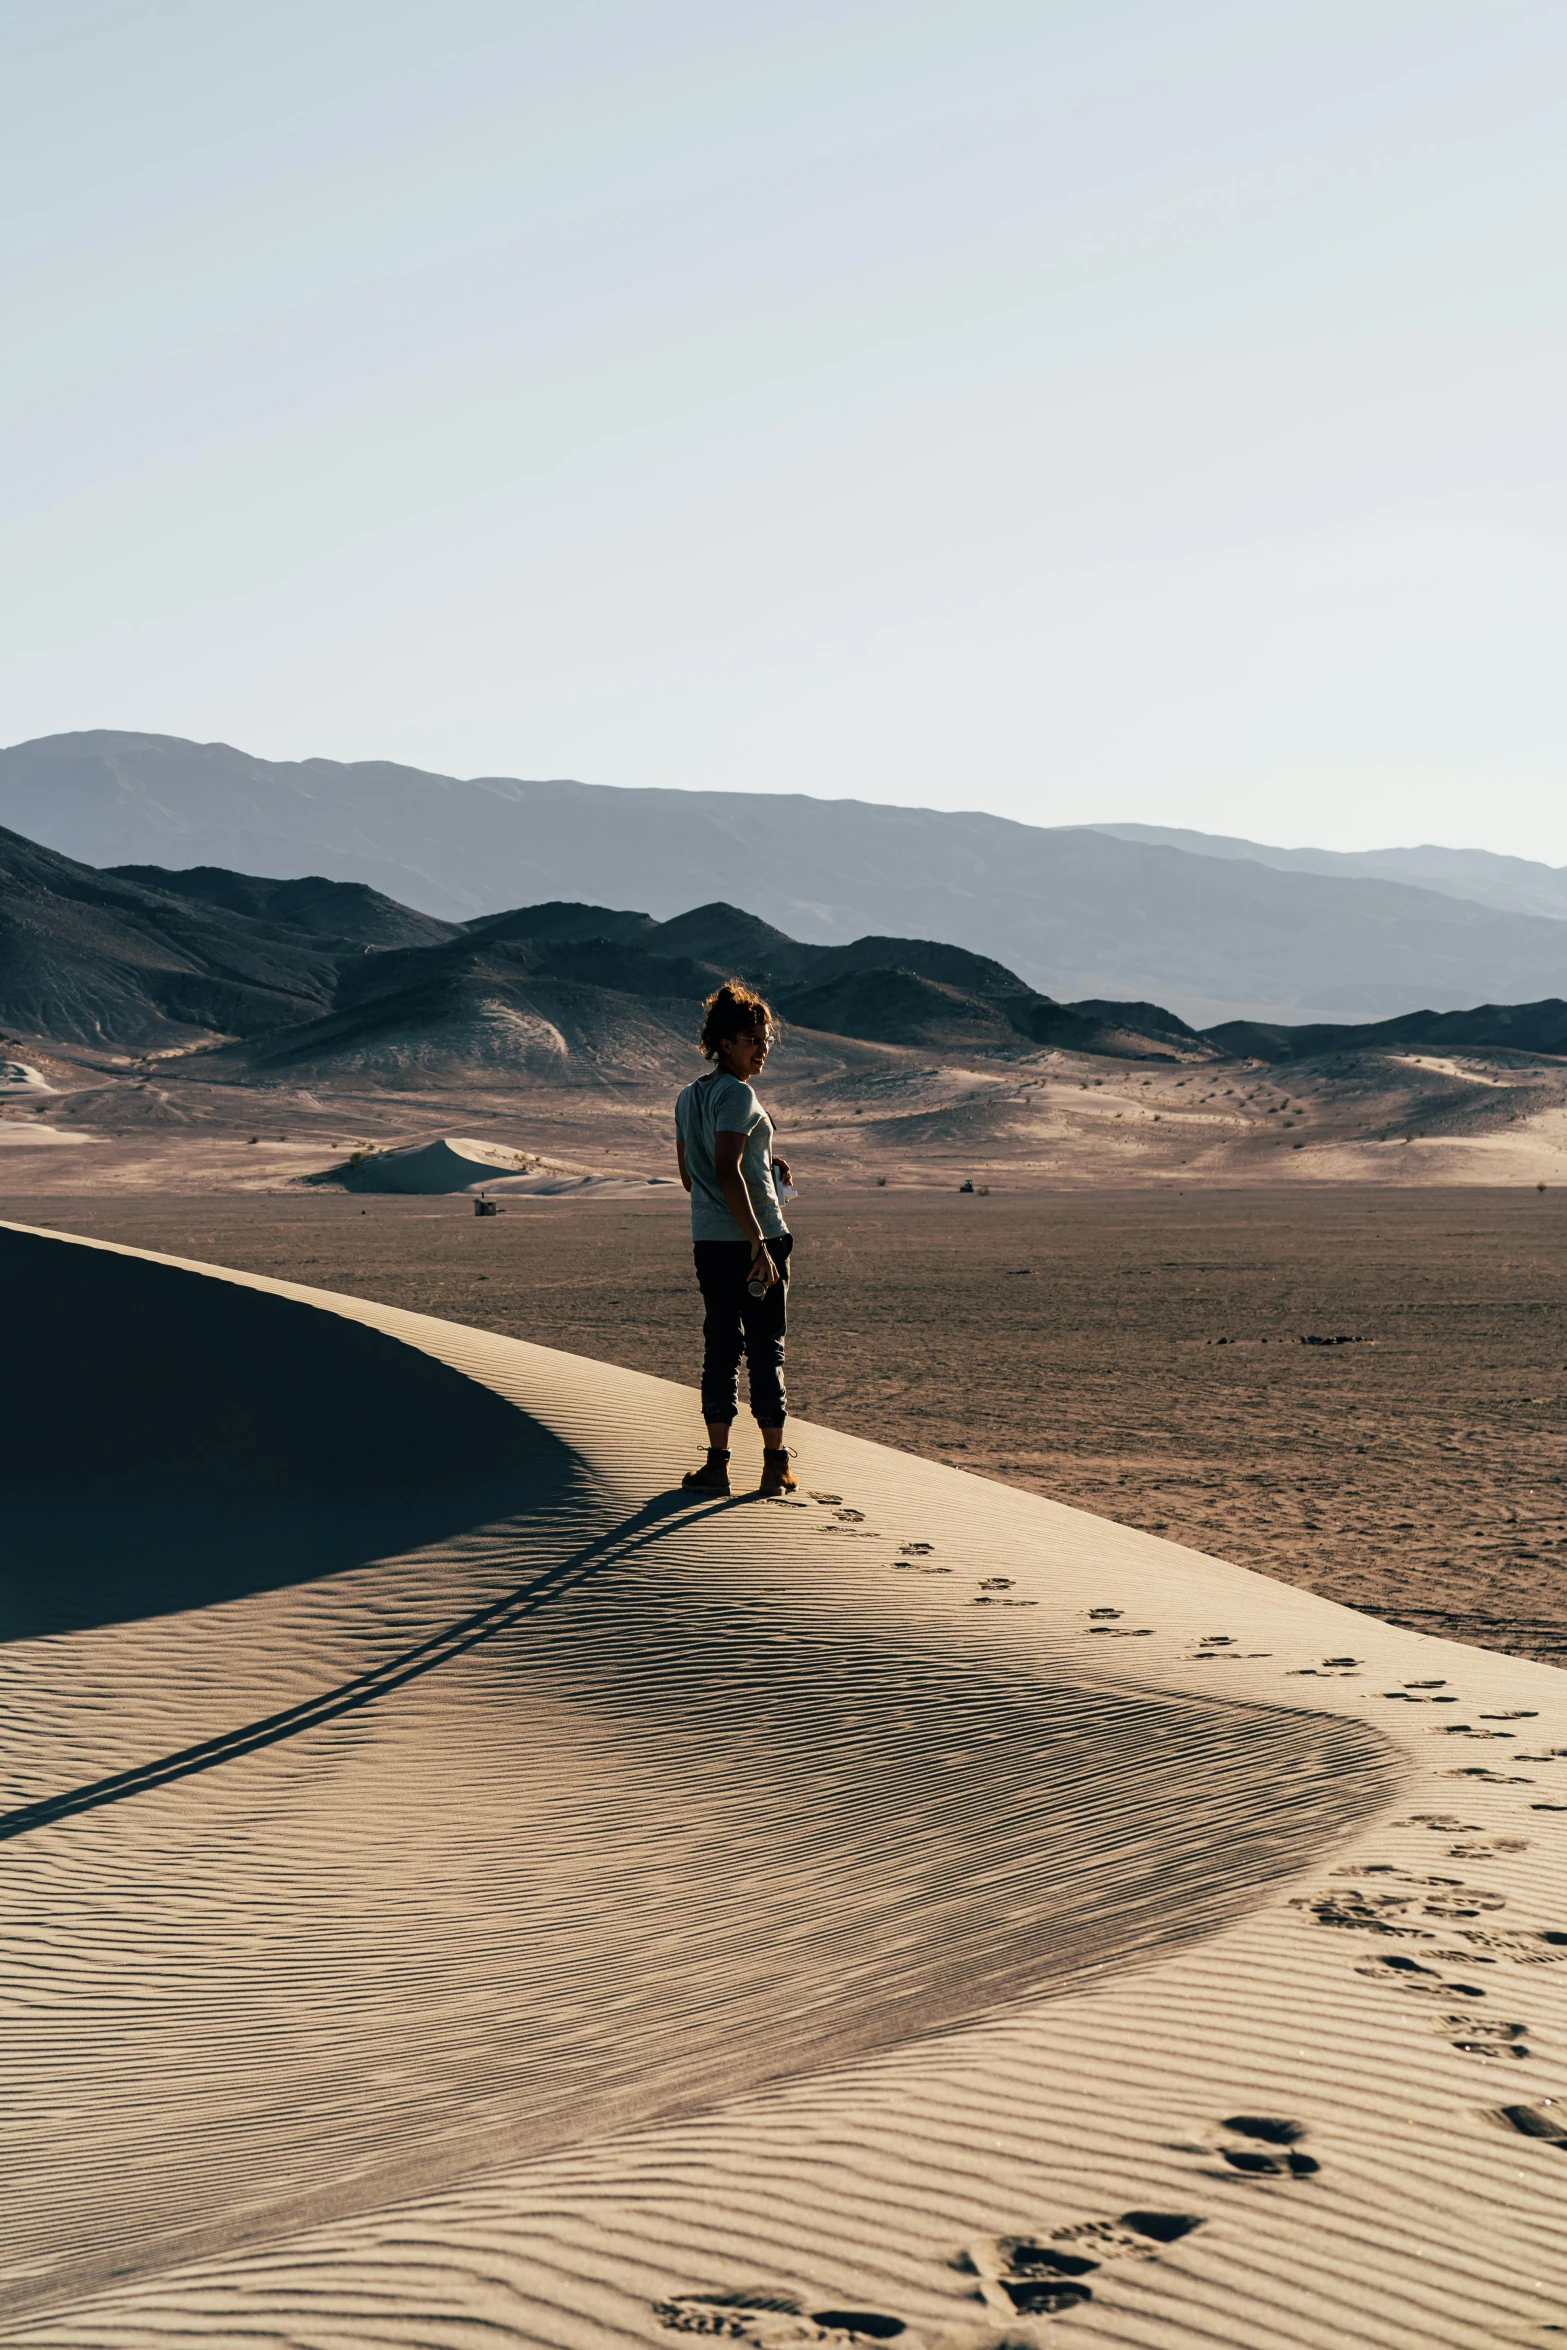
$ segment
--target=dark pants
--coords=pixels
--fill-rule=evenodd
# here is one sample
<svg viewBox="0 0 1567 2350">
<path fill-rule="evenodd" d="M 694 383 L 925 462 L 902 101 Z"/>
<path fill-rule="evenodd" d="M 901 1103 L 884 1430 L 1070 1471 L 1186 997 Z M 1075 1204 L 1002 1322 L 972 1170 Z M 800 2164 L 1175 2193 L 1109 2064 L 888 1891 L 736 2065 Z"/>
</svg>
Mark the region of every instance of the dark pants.
<svg viewBox="0 0 1567 2350">
<path fill-rule="evenodd" d="M 703 1241 L 692 1244 L 697 1276 L 704 1303 L 704 1358 L 701 1388 L 703 1418 L 710 1422 L 730 1423 L 736 1415 L 738 1397 L 737 1374 L 742 1350 L 748 1361 L 751 1412 L 762 1428 L 783 1426 L 787 1408 L 782 1373 L 785 1351 L 787 1288 L 792 1235 L 785 1234 L 766 1243 L 781 1278 L 760 1298 L 752 1298 L 747 1285 L 752 1259 L 751 1244 Z"/>
</svg>

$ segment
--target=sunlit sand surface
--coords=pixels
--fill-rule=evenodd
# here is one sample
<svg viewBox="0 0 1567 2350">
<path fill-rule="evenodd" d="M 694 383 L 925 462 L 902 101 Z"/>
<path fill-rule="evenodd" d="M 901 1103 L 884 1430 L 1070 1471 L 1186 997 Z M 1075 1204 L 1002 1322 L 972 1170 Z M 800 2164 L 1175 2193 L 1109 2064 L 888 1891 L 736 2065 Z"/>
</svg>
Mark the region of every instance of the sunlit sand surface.
<svg viewBox="0 0 1567 2350">
<path fill-rule="evenodd" d="M 1417 1636 L 1085 1513 L 804 1424 L 799 1502 L 683 1497 L 693 1399 L 661 1380 L 363 1301 L 9 1226 L 0 1230 L 11 1465 L 0 1918 L 5 1958 L 3 2340 L 44 2345 L 654 2343 L 694 2331 L 750 2342 L 1098 2340 L 1136 2344 L 1544 2343 L 1564 2301 L 1567 2059 L 1567 1685 L 1556 1670 Z"/>
</svg>

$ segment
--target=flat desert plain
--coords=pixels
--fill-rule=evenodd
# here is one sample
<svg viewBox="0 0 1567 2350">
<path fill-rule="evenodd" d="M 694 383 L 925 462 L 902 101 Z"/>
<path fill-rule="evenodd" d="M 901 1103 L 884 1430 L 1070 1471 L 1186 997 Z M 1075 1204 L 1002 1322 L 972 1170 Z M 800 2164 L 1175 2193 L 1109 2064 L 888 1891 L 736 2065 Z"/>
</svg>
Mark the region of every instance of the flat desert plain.
<svg viewBox="0 0 1567 2350">
<path fill-rule="evenodd" d="M 1421 1631 L 1556 1663 L 1567 1659 L 1567 1188 L 1311 1184 L 1036 1192 L 879 1189 L 867 1175 L 848 1188 L 808 1188 L 796 1204 L 789 1377 L 792 1407 L 805 1418 L 1076 1505 Z M 505 1215 L 477 1220 L 470 1199 L 283 1192 L 65 1194 L 0 1199 L 0 1219 L 70 1231 L 353 1295 L 694 1385 L 700 1345 L 683 1195 L 509 1202 Z"/>
</svg>

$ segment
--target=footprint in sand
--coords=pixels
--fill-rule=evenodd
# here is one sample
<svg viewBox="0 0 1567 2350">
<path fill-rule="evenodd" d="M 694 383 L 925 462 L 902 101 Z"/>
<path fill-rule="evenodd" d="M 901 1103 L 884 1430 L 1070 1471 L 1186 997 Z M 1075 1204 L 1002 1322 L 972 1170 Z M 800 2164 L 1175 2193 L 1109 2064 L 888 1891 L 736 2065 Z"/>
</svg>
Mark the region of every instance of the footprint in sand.
<svg viewBox="0 0 1567 2350">
<path fill-rule="evenodd" d="M 906 2321 L 879 2311 L 832 2308 L 811 2310 L 796 2296 L 766 2288 L 741 2288 L 678 2295 L 652 2305 L 659 2323 L 669 2330 L 751 2342 L 766 2350 L 775 2345 L 811 2342 L 891 2341 L 907 2332 Z"/>
<path fill-rule="evenodd" d="M 811 1491 L 809 1495 L 809 1500 L 822 1506 L 831 1507 L 836 1507 L 842 1504 L 842 1495 Z"/>
<path fill-rule="evenodd" d="M 1429 1928 L 1412 1922 L 1412 1915 L 1445 1921 L 1473 1918 L 1506 1907 L 1504 1895 L 1464 1886 L 1455 1879 L 1414 1877 L 1385 1863 L 1345 1869 L 1344 1875 L 1375 1879 L 1374 1891 L 1354 1885 L 1293 1901 L 1290 1906 L 1306 1910 L 1320 1925 L 1399 1938 L 1434 1939 Z"/>
<path fill-rule="evenodd" d="M 1241 2138 L 1242 2145 L 1221 2145 L 1216 2152 L 1230 2168 L 1247 2175 L 1299 2179 L 1317 2174 L 1321 2167 L 1316 2159 L 1300 2150 L 1300 2143 L 1307 2135 L 1304 2125 L 1289 2119 L 1245 2115 L 1231 2117 L 1217 2126 L 1228 2136 Z"/>
<path fill-rule="evenodd" d="M 922 1557 L 932 1555 L 935 1545 L 925 1541 L 911 1541 L 900 1545 L 900 1555 L 904 1557 Z"/>
<path fill-rule="evenodd" d="M 1477 1951 L 1519 1964 L 1534 1965 L 1559 1963 L 1567 1959 L 1567 1932 L 1549 1929 L 1508 1931 L 1471 1927 L 1460 1927 L 1457 1938 Z"/>
<path fill-rule="evenodd" d="M 977 2297 L 1002 2321 L 1058 2315 L 1092 2301 L 1094 2289 L 1086 2280 L 1110 2263 L 1130 2259 L 1147 2260 L 1205 2223 L 1196 2215 L 1133 2210 L 1114 2220 L 1082 2220 L 1030 2236 L 1009 2235 L 987 2238 L 964 2249 L 951 2264 L 958 2272 L 977 2278 Z"/>
<path fill-rule="evenodd" d="M 1412 1889 L 1400 1897 L 1407 1903 L 1418 1900 L 1422 1915 L 1440 1918 L 1470 1918 L 1506 1907 L 1506 1897 L 1494 1891 L 1466 1886 L 1461 1879 L 1443 1876 L 1422 1876 L 1397 1868 L 1392 1864 L 1366 1864 L 1352 1864 L 1334 1872 L 1335 1877 L 1377 1879 L 1379 1887 L 1395 1885 Z"/>
<path fill-rule="evenodd" d="M 770 2319 L 799 2320 L 802 2305 L 794 2297 L 760 2288 L 679 2295 L 653 2304 L 653 2315 L 667 2329 L 724 2338 L 759 2340 L 764 2338 Z"/>
<path fill-rule="evenodd" d="M 1447 1778 L 1471 1780 L 1493 1785 L 1514 1786 L 1532 1785 L 1537 1783 L 1526 1775 L 1501 1773 L 1484 1766 L 1461 1766 L 1442 1775 Z M 1516 1756 L 1510 1759 L 1533 1759 L 1525 1756 Z"/>
<path fill-rule="evenodd" d="M 853 1507 L 838 1507 L 834 1512 L 835 1518 L 844 1523 L 863 1523 L 865 1513 Z"/>
<path fill-rule="evenodd" d="M 1288 1677 L 1358 1677 L 1358 1668 L 1360 1661 L 1352 1657 L 1322 1659 L 1318 1667 L 1292 1668 Z"/>
<path fill-rule="evenodd" d="M 1502 2059 L 1528 2060 L 1532 2052 L 1526 2044 L 1527 2027 L 1519 2022 L 1503 2022 L 1466 2016 L 1448 2016 L 1440 2028 L 1441 2034 L 1457 2052 L 1489 2060 Z"/>
<path fill-rule="evenodd" d="M 1459 1997 L 1479 1999 L 1487 1995 L 1483 1986 L 1445 1978 L 1434 1969 L 1404 1955 L 1384 1955 L 1360 1964 L 1355 1971 L 1359 1976 L 1407 1994 L 1443 1998 Z"/>
<path fill-rule="evenodd" d="M 1300 2149 L 1307 2132 L 1303 2123 L 1276 2116 L 1236 2115 L 1211 2125 L 1215 2134 L 1229 2143 L 1169 2141 L 1167 2151 L 1221 2160 L 1230 2171 L 1257 2178 L 1300 2179 L 1318 2174 L 1322 2165 Z"/>
<path fill-rule="evenodd" d="M 1433 1940 L 1430 1931 L 1407 1923 L 1402 1918 L 1409 1905 L 1404 1897 L 1393 1895 L 1368 1895 L 1349 1890 L 1342 1894 L 1298 1898 L 1289 1905 L 1307 1911 L 1321 1925 L 1397 1938 Z"/>
<path fill-rule="evenodd" d="M 1567 2152 L 1567 2103 L 1554 2099 L 1544 2099 L 1539 2106 L 1512 2104 L 1488 2111 L 1484 2117 L 1502 2127 L 1558 2151 Z"/>
<path fill-rule="evenodd" d="M 1102 1606 L 1089 1609 L 1085 1612 L 1090 1620 L 1089 1628 L 1092 1633 L 1114 1637 L 1153 1637 L 1152 1628 L 1136 1628 L 1126 1627 L 1121 1623 L 1122 1611 L 1112 1607 Z"/>
</svg>

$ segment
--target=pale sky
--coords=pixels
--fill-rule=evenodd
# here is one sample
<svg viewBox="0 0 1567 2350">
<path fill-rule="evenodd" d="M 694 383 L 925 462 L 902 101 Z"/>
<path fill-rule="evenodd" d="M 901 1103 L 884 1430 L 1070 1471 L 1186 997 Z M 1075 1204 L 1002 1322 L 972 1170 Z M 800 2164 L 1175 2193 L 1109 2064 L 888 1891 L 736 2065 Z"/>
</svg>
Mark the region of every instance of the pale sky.
<svg viewBox="0 0 1567 2350">
<path fill-rule="evenodd" d="M 446 771 L 852 796 L 1061 822 L 1140 819 L 1341 848 L 1436 840 L 1567 862 L 1567 496 L 1564 492 L 1567 10 L 1555 0 L 791 0 L 0 0 L 0 741 L 100 725 L 223 739 L 270 757 L 394 758 Z"/>
</svg>

